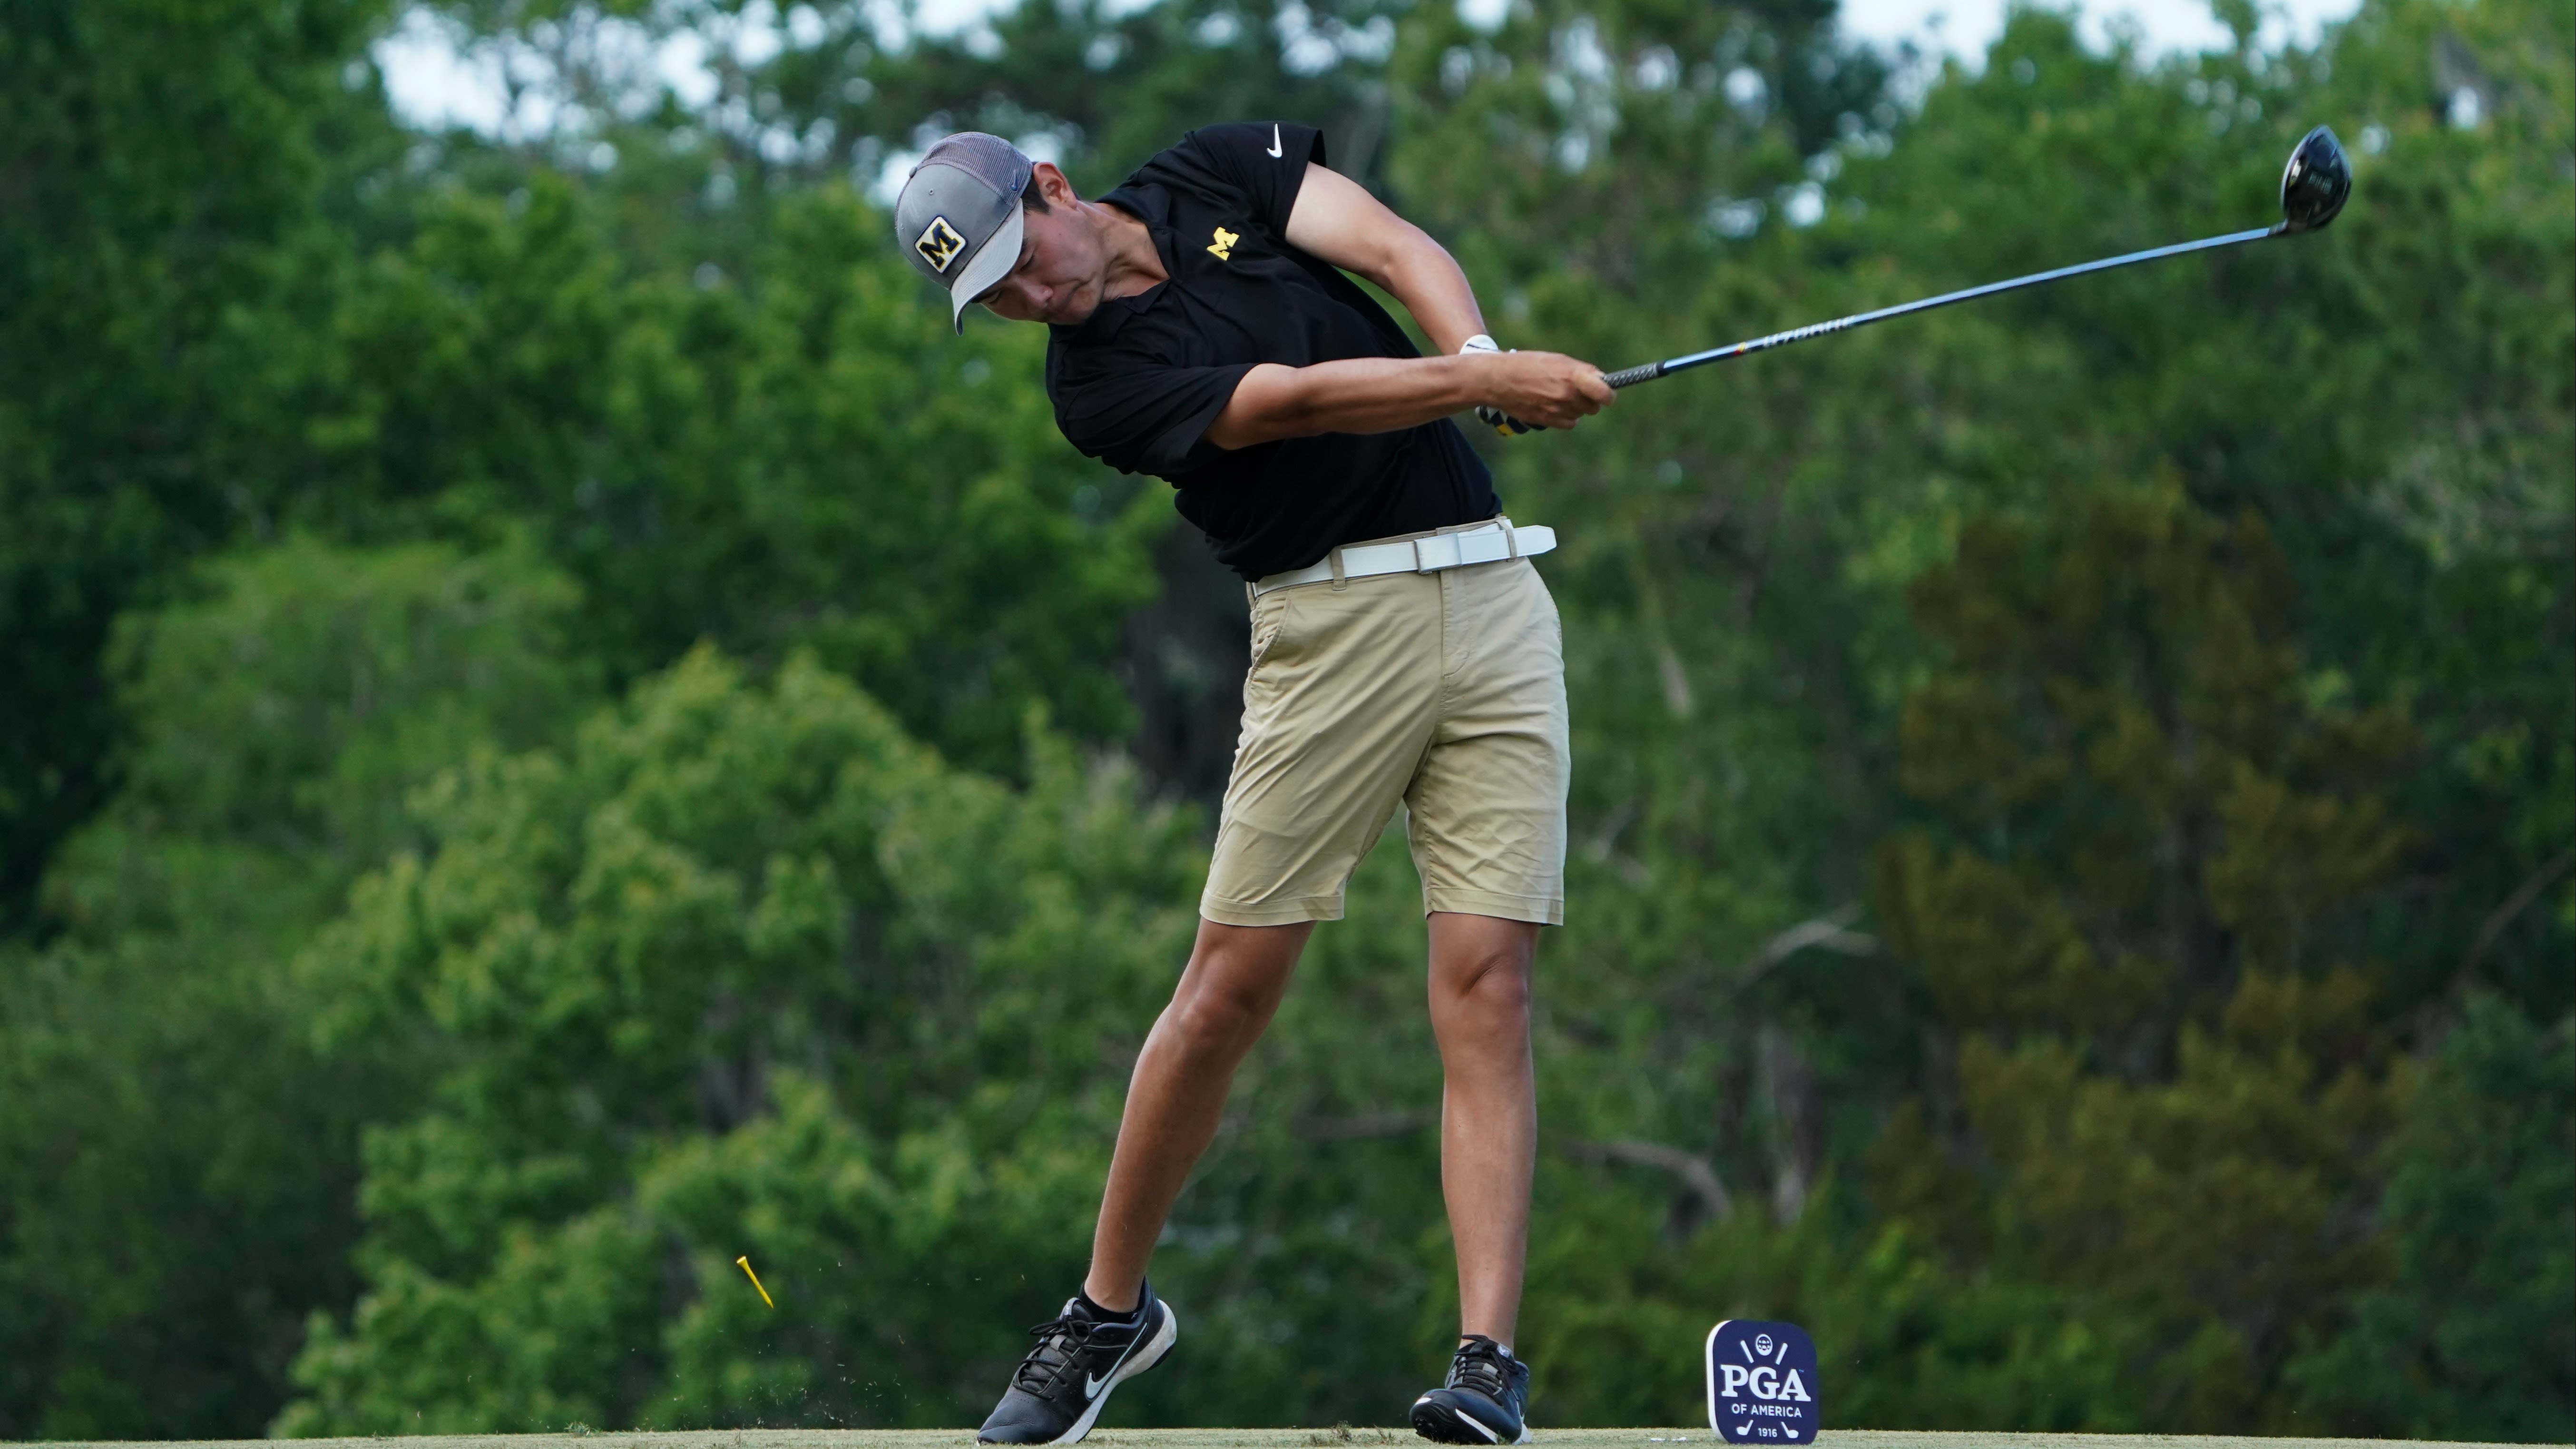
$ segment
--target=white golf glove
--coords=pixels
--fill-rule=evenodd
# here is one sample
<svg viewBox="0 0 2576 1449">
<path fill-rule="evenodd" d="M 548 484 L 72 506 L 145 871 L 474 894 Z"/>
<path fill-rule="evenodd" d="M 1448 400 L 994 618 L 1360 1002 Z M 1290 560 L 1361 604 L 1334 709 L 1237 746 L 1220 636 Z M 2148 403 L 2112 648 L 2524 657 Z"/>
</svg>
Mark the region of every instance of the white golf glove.
<svg viewBox="0 0 2576 1449">
<path fill-rule="evenodd" d="M 1531 430 L 1530 426 L 1510 417 L 1499 408 L 1489 405 L 1479 405 L 1474 409 L 1478 419 L 1507 437 Z M 1469 338 L 1460 346 L 1459 355 L 1474 353 L 1498 353 L 1505 351 L 1488 335 L 1479 333 Z"/>
</svg>

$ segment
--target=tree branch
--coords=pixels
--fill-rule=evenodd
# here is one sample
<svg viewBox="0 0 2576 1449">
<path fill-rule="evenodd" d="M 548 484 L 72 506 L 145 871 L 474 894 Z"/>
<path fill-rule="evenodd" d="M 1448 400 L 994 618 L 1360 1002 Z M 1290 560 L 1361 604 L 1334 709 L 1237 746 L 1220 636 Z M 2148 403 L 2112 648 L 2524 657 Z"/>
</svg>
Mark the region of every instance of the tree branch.
<svg viewBox="0 0 2576 1449">
<path fill-rule="evenodd" d="M 1873 955 L 1880 945 L 1875 937 L 1846 929 L 1859 913 L 1858 903 L 1850 903 L 1829 914 L 1802 922 L 1778 933 L 1739 971 L 1740 984 L 1748 985 L 1769 970 L 1803 950 L 1818 948 L 1849 956 Z"/>
<path fill-rule="evenodd" d="M 2570 847 L 2542 865 L 2493 912 L 2487 917 L 2460 969 L 2463 973 L 2475 966 L 2502 933 L 2520 913 L 2534 902 L 2551 883 L 2576 863 L 2576 847 Z"/>
<path fill-rule="evenodd" d="M 1658 1168 L 1673 1173 L 1702 1200 L 1712 1217 L 1721 1221 L 1730 1218 L 1733 1210 L 1732 1198 L 1709 1159 L 1663 1144 L 1634 1140 L 1574 1143 L 1575 1151 L 1600 1158 Z"/>
</svg>

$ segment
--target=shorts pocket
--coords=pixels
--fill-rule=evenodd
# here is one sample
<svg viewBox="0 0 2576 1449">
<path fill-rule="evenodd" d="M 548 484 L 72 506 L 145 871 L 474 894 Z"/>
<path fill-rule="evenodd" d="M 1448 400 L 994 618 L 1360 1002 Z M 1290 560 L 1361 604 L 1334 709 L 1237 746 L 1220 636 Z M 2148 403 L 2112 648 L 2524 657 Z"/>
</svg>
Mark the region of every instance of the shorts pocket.
<svg viewBox="0 0 2576 1449">
<path fill-rule="evenodd" d="M 1279 590 L 1254 600 L 1252 612 L 1252 633 L 1248 668 L 1256 669 L 1272 651 L 1289 619 L 1291 605 L 1287 596 L 1293 590 Z"/>
</svg>

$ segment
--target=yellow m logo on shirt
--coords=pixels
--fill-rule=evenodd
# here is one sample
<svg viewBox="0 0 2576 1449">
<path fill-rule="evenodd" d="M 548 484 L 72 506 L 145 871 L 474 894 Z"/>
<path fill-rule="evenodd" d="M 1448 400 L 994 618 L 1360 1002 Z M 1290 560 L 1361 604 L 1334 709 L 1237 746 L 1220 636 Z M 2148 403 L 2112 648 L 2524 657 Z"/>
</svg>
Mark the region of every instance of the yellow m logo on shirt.
<svg viewBox="0 0 2576 1449">
<path fill-rule="evenodd" d="M 1220 226 L 1215 229 L 1213 243 L 1205 249 L 1221 261 L 1230 261 L 1230 250 L 1240 239 L 1239 234 L 1231 232 Z"/>
</svg>

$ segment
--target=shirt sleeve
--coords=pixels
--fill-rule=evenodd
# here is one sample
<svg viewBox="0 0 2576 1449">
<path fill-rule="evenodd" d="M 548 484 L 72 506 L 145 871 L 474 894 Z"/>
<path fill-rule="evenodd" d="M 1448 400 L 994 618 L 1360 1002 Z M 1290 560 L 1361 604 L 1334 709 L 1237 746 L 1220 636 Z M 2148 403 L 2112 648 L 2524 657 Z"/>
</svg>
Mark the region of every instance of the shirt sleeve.
<svg viewBox="0 0 2576 1449">
<path fill-rule="evenodd" d="M 1296 122 L 1232 122 L 1205 126 L 1187 134 L 1173 149 L 1216 182 L 1241 194 L 1251 215 L 1259 219 L 1273 235 L 1283 237 L 1309 162 L 1326 165 L 1326 148 L 1319 129 Z"/>
<path fill-rule="evenodd" d="M 1150 474 L 1169 480 L 1203 465 L 1219 450 L 1203 437 L 1254 363 L 1191 367 L 1160 364 L 1130 355 L 1094 359 L 1060 374 L 1053 389 L 1058 428 L 1078 450 L 1125 472 Z"/>
</svg>

